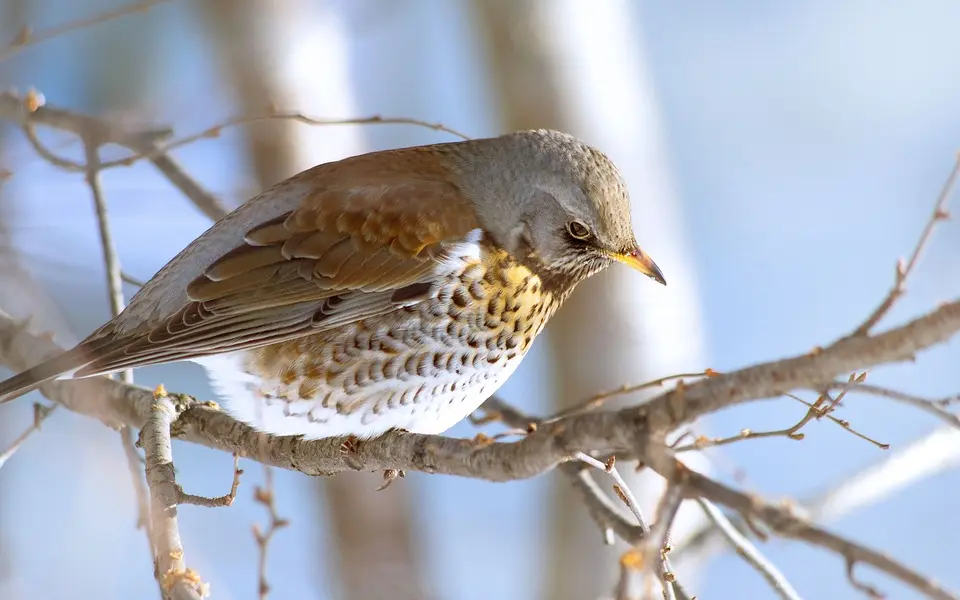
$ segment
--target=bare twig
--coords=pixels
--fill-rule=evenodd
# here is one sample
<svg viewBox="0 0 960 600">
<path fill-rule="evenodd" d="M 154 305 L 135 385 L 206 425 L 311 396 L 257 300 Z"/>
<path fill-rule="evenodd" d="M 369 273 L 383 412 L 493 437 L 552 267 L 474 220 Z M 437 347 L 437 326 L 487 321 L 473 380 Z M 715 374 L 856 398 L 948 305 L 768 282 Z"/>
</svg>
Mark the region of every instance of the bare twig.
<svg viewBox="0 0 960 600">
<path fill-rule="evenodd" d="M 265 465 L 264 470 L 265 483 L 263 487 L 258 486 L 255 491 L 255 500 L 268 510 L 270 520 L 264 532 L 257 524 L 252 527 L 253 534 L 258 547 L 259 556 L 258 563 L 258 596 L 260 600 L 265 600 L 269 594 L 270 588 L 267 576 L 267 565 L 268 551 L 270 542 L 277 531 L 285 527 L 289 524 L 288 520 L 279 516 L 275 503 L 275 498 L 272 469 Z"/>
<path fill-rule="evenodd" d="M 644 516 L 637 500 L 627 484 L 618 471 L 615 466 L 615 460 L 611 458 L 607 463 L 601 462 L 582 452 L 578 452 L 574 454 L 574 458 L 607 474 L 614 480 L 614 484 L 613 489 L 618 497 L 630 510 L 636 519 L 638 524 L 644 533 L 648 533 L 649 529 Z"/>
<path fill-rule="evenodd" d="M 145 282 L 121 270 L 121 279 L 125 282 L 132 285 L 139 287 L 145 286 Z"/>
<path fill-rule="evenodd" d="M 880 442 L 853 429 L 849 422 L 829 414 L 842 398 L 844 391 L 837 398 L 827 403 L 828 396 L 821 395 L 815 402 L 811 403 L 791 393 L 782 394 L 807 406 L 808 410 L 800 420 L 792 426 L 784 429 L 756 432 L 749 429 L 743 429 L 737 435 L 721 438 L 710 438 L 700 435 L 690 444 L 675 446 L 674 451 L 679 453 L 725 445 L 746 440 L 776 437 L 784 437 L 797 441 L 803 440 L 806 435 L 800 431 L 811 421 L 824 417 L 839 425 L 856 436 L 875 445 L 882 450 L 889 450 L 889 444 Z"/>
<path fill-rule="evenodd" d="M 653 569 L 661 583 L 665 598 L 676 598 L 678 594 L 677 587 L 677 577 L 670 564 L 669 556 L 672 550 L 672 544 L 670 540 L 670 530 L 672 526 L 685 495 L 685 467 L 677 461 L 678 466 L 676 472 L 667 476 L 667 486 L 658 504 L 656 515 L 656 522 L 649 533 L 649 537 L 644 544 L 644 563 Z"/>
<path fill-rule="evenodd" d="M 48 406 L 38 403 L 34 403 L 34 416 L 33 423 L 18 436 L 0 455 L 0 469 L 2 469 L 6 462 L 15 454 L 30 435 L 34 432 L 39 431 L 43 422 L 53 411 L 57 405 Z"/>
<path fill-rule="evenodd" d="M 918 240 L 908 261 L 904 263 L 902 259 L 896 265 L 894 284 L 886 296 L 866 320 L 851 333 L 850 337 L 867 335 L 889 311 L 899 298 L 905 291 L 905 282 L 915 267 L 937 223 L 950 217 L 946 209 L 957 178 L 960 173 L 960 156 L 957 156 L 953 168 L 947 178 L 935 202 L 933 210 Z"/>
<path fill-rule="evenodd" d="M 177 508 L 182 492 L 176 482 L 171 450 L 170 426 L 179 417 L 179 411 L 164 390 L 158 388 L 150 416 L 141 432 L 141 444 L 145 451 L 146 474 L 151 496 L 151 523 L 154 534 L 156 575 L 162 590 L 174 599 L 196 599 L 205 597 L 209 591 L 197 572 L 187 567 L 178 527 Z"/>
<path fill-rule="evenodd" d="M 45 42 L 52 39 L 71 32 L 87 28 L 132 14 L 146 11 L 155 6 L 171 0 L 142 0 L 120 8 L 100 13 L 93 16 L 69 22 L 65 24 L 34 32 L 25 26 L 19 30 L 14 40 L 8 44 L 6 48 L 0 50 L 0 61 L 4 61 L 27 47 Z"/>
<path fill-rule="evenodd" d="M 201 140 L 219 137 L 225 129 L 272 120 L 292 121 L 310 126 L 371 125 L 411 125 L 449 134 L 468 141 L 470 137 L 463 133 L 439 123 L 433 123 L 413 118 L 399 117 L 385 117 L 378 115 L 366 117 L 335 119 L 312 117 L 300 112 L 275 112 L 261 115 L 233 117 L 196 133 L 159 145 L 149 152 L 136 154 L 104 163 L 103 168 L 111 168 L 129 166 L 140 160 L 149 159 Z"/>
<path fill-rule="evenodd" d="M 109 305 L 111 310 L 111 316 L 116 317 L 125 308 L 125 302 L 122 286 L 121 266 L 109 223 L 107 203 L 103 194 L 100 178 L 100 171 L 99 146 L 95 140 L 88 138 L 83 139 L 85 154 L 85 180 L 91 191 L 97 221 L 104 264 L 106 271 Z M 132 371 L 128 370 L 124 372 L 123 380 L 128 383 L 132 382 Z"/>
<path fill-rule="evenodd" d="M 583 466 L 573 462 L 562 464 L 561 469 L 568 475 L 575 488 L 581 495 L 592 519 L 600 526 L 605 544 L 613 545 L 616 537 L 632 545 L 639 545 L 646 537 L 648 528 L 645 524 L 639 525 L 626 516 Z"/>
<path fill-rule="evenodd" d="M 844 558 L 847 564 L 866 563 L 896 578 L 926 596 L 940 600 L 958 600 L 958 596 L 946 590 L 933 580 L 918 573 L 886 555 L 834 534 L 795 514 L 788 505 L 773 505 L 755 496 L 740 492 L 714 480 L 693 471 L 688 471 L 688 496 L 695 498 L 703 497 L 728 507 L 749 518 L 761 521 L 779 535 L 799 540 L 834 551 Z"/>
<path fill-rule="evenodd" d="M 31 124 L 25 124 L 22 128 L 25 137 L 40 157 L 56 167 L 71 172 L 85 172 L 86 166 L 80 163 L 62 157 L 47 148 L 39 138 L 36 132 L 35 127 Z"/>
<path fill-rule="evenodd" d="M 561 464 L 560 469 L 572 483 L 575 489 L 581 493 L 589 514 L 601 529 L 604 541 L 607 545 L 614 545 L 614 535 L 632 545 L 637 545 L 645 539 L 649 530 L 638 503 L 627 485 L 615 467 L 615 463 L 612 459 L 607 463 L 603 463 L 583 453 L 574 456 L 580 460 L 581 464 L 572 461 Z M 488 423 L 494 421 L 499 421 L 529 433 L 536 430 L 540 421 L 525 414 L 505 402 L 496 395 L 487 400 L 483 406 L 486 415 L 482 418 L 471 417 L 474 423 Z M 627 518 L 598 484 L 588 471 L 584 469 L 584 465 L 592 466 L 614 477 L 615 489 L 622 503 L 626 504 L 635 517 L 636 523 Z"/>
<path fill-rule="evenodd" d="M 782 600 L 800 600 L 800 596 L 775 565 L 763 556 L 757 548 L 743 535 L 737 530 L 726 516 L 708 500 L 698 497 L 697 502 L 711 522 L 715 525 L 738 554 L 763 576 Z"/>
<path fill-rule="evenodd" d="M 240 481 L 240 477 L 244 472 L 239 466 L 239 454 L 233 454 L 233 478 L 230 490 L 227 494 L 216 497 L 208 497 L 188 494 L 183 491 L 182 487 L 178 485 L 178 504 L 187 504 L 211 508 L 228 507 L 232 505 L 236 497 Z"/>
<path fill-rule="evenodd" d="M 552 421 L 576 414 L 591 411 L 601 407 L 610 399 L 648 389 L 660 388 L 668 382 L 696 378 L 716 376 L 717 372 L 711 369 L 707 369 L 703 372 L 674 374 L 636 385 L 623 385 L 615 389 L 597 393 L 579 404 L 563 411 L 545 421 Z"/>
<path fill-rule="evenodd" d="M 837 382 L 830 384 L 829 389 L 872 395 L 886 398 L 915 407 L 928 412 L 947 423 L 960 429 L 960 417 L 948 411 L 944 407 L 956 401 L 957 395 L 938 399 L 927 399 L 895 390 L 874 385 L 862 383 Z"/>
<path fill-rule="evenodd" d="M 101 145 L 110 143 L 125 147 L 138 154 L 150 154 L 153 165 L 202 212 L 210 218 L 216 220 L 227 214 L 228 210 L 220 201 L 210 194 L 182 169 L 176 161 L 167 155 L 157 154 L 159 140 L 169 136 L 170 130 L 147 132 L 131 132 L 99 119 L 47 105 L 40 106 L 29 102 L 29 96 L 23 97 L 11 92 L 0 92 L 0 118 L 11 120 L 22 125 L 41 125 L 74 133 L 83 139 L 95 140 Z"/>
</svg>

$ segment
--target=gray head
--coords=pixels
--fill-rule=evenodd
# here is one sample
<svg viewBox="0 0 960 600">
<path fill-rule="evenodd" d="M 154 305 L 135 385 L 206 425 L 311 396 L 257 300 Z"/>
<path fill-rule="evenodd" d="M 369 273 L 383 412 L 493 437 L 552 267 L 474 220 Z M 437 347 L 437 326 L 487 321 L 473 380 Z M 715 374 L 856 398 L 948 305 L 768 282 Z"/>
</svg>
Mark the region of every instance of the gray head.
<svg viewBox="0 0 960 600">
<path fill-rule="evenodd" d="M 577 281 L 598 272 L 616 260 L 623 262 L 664 284 L 663 277 L 655 264 L 640 248 L 632 231 L 629 196 L 621 174 L 611 160 L 599 151 L 567 134 L 546 130 L 535 130 L 450 145 L 463 190 L 474 202 L 481 223 L 499 245 L 511 253 L 544 269 Z"/>
</svg>

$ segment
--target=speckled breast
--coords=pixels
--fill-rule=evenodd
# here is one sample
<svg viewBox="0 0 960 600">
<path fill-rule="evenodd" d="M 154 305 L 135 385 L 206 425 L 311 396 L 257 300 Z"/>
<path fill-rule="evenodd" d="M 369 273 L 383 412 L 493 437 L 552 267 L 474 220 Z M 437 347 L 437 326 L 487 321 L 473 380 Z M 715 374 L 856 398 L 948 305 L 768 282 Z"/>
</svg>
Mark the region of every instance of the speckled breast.
<svg viewBox="0 0 960 600">
<path fill-rule="evenodd" d="M 441 433 L 471 413 L 509 377 L 557 307 L 557 299 L 530 270 L 499 251 L 487 251 L 479 262 L 441 283 L 437 297 L 391 313 L 299 339 L 223 357 L 206 366 L 230 413 L 257 428 L 277 435 L 298 434 L 314 439 L 349 434 L 369 438 L 396 427 L 419 433 Z"/>
</svg>

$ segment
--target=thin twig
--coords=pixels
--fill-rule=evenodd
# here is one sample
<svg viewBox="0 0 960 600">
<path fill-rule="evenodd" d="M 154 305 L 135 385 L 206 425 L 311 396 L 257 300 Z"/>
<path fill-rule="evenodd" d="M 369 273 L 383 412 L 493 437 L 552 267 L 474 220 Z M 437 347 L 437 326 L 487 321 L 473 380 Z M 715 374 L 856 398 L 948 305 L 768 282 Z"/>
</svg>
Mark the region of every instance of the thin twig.
<svg viewBox="0 0 960 600">
<path fill-rule="evenodd" d="M 48 406 L 35 402 L 33 423 L 18 436 L 0 455 L 0 469 L 2 469 L 6 462 L 15 454 L 30 435 L 35 431 L 39 431 L 43 422 L 53 411 L 57 405 Z"/>
<path fill-rule="evenodd" d="M 908 261 L 904 264 L 902 259 L 897 263 L 893 285 L 887 295 L 865 321 L 852 332 L 848 337 L 864 336 L 868 334 L 887 313 L 905 291 L 905 282 L 912 272 L 931 236 L 933 230 L 938 222 L 947 219 L 949 215 L 946 209 L 957 178 L 960 173 L 960 154 L 955 159 L 954 166 L 947 178 L 935 202 L 933 210 L 918 240 Z"/>
<path fill-rule="evenodd" d="M 825 395 L 819 396 L 816 402 L 811 403 L 791 393 L 786 393 L 782 395 L 795 400 L 807 406 L 808 410 L 800 420 L 792 426 L 784 429 L 756 432 L 749 429 L 744 429 L 736 435 L 722 438 L 711 438 L 700 435 L 692 443 L 675 447 L 674 452 L 679 453 L 726 445 L 746 440 L 776 437 L 784 437 L 797 441 L 803 440 L 806 435 L 800 431 L 813 420 L 825 417 L 856 436 L 874 445 L 883 450 L 889 449 L 889 444 L 880 442 L 852 428 L 848 421 L 835 417 L 829 413 L 839 402 L 847 391 L 843 391 L 836 399 L 832 399 Z"/>
<path fill-rule="evenodd" d="M 615 461 L 612 459 L 605 463 L 601 462 L 590 456 L 582 452 L 578 452 L 574 454 L 574 458 L 607 474 L 614 480 L 614 490 L 618 497 L 630 510 L 636 519 L 644 534 L 649 533 L 649 528 L 638 502 L 636 498 L 623 478 L 615 466 Z"/>
<path fill-rule="evenodd" d="M 0 51 L 0 61 L 4 61 L 27 47 L 45 42 L 52 39 L 71 32 L 87 28 L 135 13 L 144 12 L 157 5 L 172 0 L 144 0 L 116 9 L 80 19 L 36 32 L 31 31 L 26 25 L 19 30 L 14 40 Z"/>
<path fill-rule="evenodd" d="M 707 499 L 697 497 L 696 501 L 709 519 L 719 530 L 730 544 L 742 558 L 757 570 L 767 581 L 782 600 L 801 600 L 800 596 L 775 565 L 762 555 L 758 549 L 742 534 L 737 529 L 725 515 Z"/>
<path fill-rule="evenodd" d="M 123 311 L 125 304 L 122 285 L 121 266 L 109 223 L 107 203 L 103 193 L 100 178 L 99 142 L 90 138 L 83 138 L 85 154 L 85 180 L 91 191 L 97 221 L 103 259 L 106 272 L 109 303 L 112 317 L 116 317 Z M 133 375 L 132 370 L 125 370 L 122 375 L 122 380 L 127 383 L 133 383 Z"/>
<path fill-rule="evenodd" d="M 267 566 L 268 550 L 270 542 L 277 531 L 289 525 L 289 521 L 279 516 L 276 507 L 272 468 L 264 465 L 264 477 L 265 483 L 263 487 L 256 487 L 254 499 L 268 510 L 270 520 L 265 532 L 257 525 L 253 525 L 252 530 L 259 551 L 258 566 L 258 599 L 264 600 L 268 597 L 270 590 L 267 574 Z"/>
<path fill-rule="evenodd" d="M 74 133 L 83 139 L 97 140 L 101 144 L 115 144 L 125 147 L 138 154 L 151 155 L 149 160 L 174 186 L 202 212 L 212 220 L 219 219 L 229 212 L 227 208 L 181 168 L 175 160 L 168 156 L 157 153 L 158 143 L 172 133 L 168 130 L 141 132 L 131 132 L 103 120 L 47 105 L 39 106 L 29 95 L 23 97 L 11 92 L 0 92 L 0 118 L 9 119 L 22 125 L 38 124 Z"/>
<path fill-rule="evenodd" d="M 676 598 L 677 592 L 675 588 L 677 577 L 670 564 L 669 556 L 672 550 L 672 544 L 670 538 L 670 530 L 685 496 L 684 471 L 685 467 L 678 467 L 677 472 L 671 477 L 667 478 L 667 485 L 657 507 L 656 514 L 656 522 L 649 532 L 649 536 L 644 545 L 644 563 L 653 569 L 663 588 L 665 598 Z"/>
<path fill-rule="evenodd" d="M 874 385 L 861 383 L 838 382 L 828 385 L 829 389 L 845 391 L 882 397 L 913 406 L 930 413 L 945 422 L 960 429 L 960 417 L 946 410 L 944 407 L 957 401 L 956 395 L 938 399 L 927 399 L 895 390 Z"/>
<path fill-rule="evenodd" d="M 660 388 L 665 384 L 672 381 L 694 378 L 712 377 L 720 374 L 710 368 L 704 371 L 693 373 L 683 373 L 666 376 L 640 384 L 630 385 L 625 384 L 617 388 L 597 393 L 578 404 L 556 414 L 545 421 L 550 422 L 573 415 L 591 411 L 601 407 L 610 399 L 648 389 Z"/>
<path fill-rule="evenodd" d="M 768 503 L 756 496 L 740 492 L 701 474 L 687 470 L 688 495 L 693 498 L 703 497 L 733 509 L 746 518 L 755 519 L 763 523 L 779 535 L 799 540 L 831 550 L 842 556 L 847 563 L 865 563 L 897 579 L 928 597 L 938 600 L 959 600 L 958 596 L 945 589 L 933 580 L 920 574 L 885 554 L 874 550 L 832 533 L 808 521 L 794 512 L 789 505 Z"/>
<path fill-rule="evenodd" d="M 592 519 L 598 524 L 603 535 L 603 540 L 606 545 L 613 545 L 617 537 L 630 545 L 638 546 L 645 538 L 649 529 L 646 524 L 640 525 L 625 515 L 621 509 L 597 483 L 595 479 L 583 465 L 573 462 L 563 463 L 560 468 L 570 479 L 574 487 L 580 494 Z"/>
<path fill-rule="evenodd" d="M 178 504 L 187 504 L 210 508 L 231 507 L 235 500 L 240 482 L 240 477 L 244 472 L 239 466 L 239 454 L 233 453 L 233 478 L 230 490 L 227 494 L 216 497 L 208 497 L 190 494 L 184 492 L 182 487 L 178 485 Z"/>
<path fill-rule="evenodd" d="M 83 164 L 62 157 L 47 148 L 39 138 L 36 132 L 35 127 L 31 124 L 26 124 L 21 127 L 25 137 L 40 157 L 41 158 L 57 168 L 71 172 L 85 172 L 87 167 Z"/>
<path fill-rule="evenodd" d="M 121 271 L 121 279 L 125 282 L 132 285 L 139 287 L 143 287 L 147 284 L 144 281 L 133 276 L 124 271 Z"/>
<path fill-rule="evenodd" d="M 140 153 L 103 163 L 103 169 L 129 166 L 140 160 L 153 158 L 201 140 L 219 137 L 225 129 L 272 120 L 292 121 L 311 126 L 374 125 L 411 125 L 445 133 L 467 140 L 472 139 L 463 133 L 439 123 L 432 123 L 418 119 L 403 117 L 385 117 L 378 115 L 366 117 L 336 119 L 312 117 L 300 112 L 276 112 L 262 115 L 232 117 L 196 133 L 166 143 L 158 144 L 156 148 L 144 153 Z"/>
<path fill-rule="evenodd" d="M 606 464 L 584 453 L 580 453 L 574 456 L 581 464 L 572 461 L 562 463 L 559 468 L 565 474 L 582 497 L 590 515 L 600 528 L 606 545 L 614 545 L 615 536 L 632 545 L 638 545 L 646 538 L 649 528 L 636 499 L 618 471 L 612 458 Z M 471 421 L 478 424 L 500 421 L 528 433 L 535 431 L 540 421 L 523 413 L 494 395 L 486 401 L 482 407 L 486 415 L 480 419 L 471 414 Z M 613 477 L 618 497 L 622 503 L 626 504 L 636 519 L 636 524 L 626 517 L 582 465 L 591 466 Z"/>
</svg>

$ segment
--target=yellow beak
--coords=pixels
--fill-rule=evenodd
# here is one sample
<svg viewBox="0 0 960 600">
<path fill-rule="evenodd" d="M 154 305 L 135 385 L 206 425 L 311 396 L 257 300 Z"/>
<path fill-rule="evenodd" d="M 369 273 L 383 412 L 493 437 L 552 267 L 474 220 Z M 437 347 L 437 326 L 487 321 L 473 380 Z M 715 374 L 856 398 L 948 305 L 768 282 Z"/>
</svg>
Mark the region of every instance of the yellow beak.
<svg viewBox="0 0 960 600">
<path fill-rule="evenodd" d="M 638 248 L 624 253 L 616 253 L 610 254 L 614 259 L 629 266 L 634 269 L 646 275 L 661 284 L 666 286 L 666 282 L 659 268 L 652 259 Z"/>
</svg>

